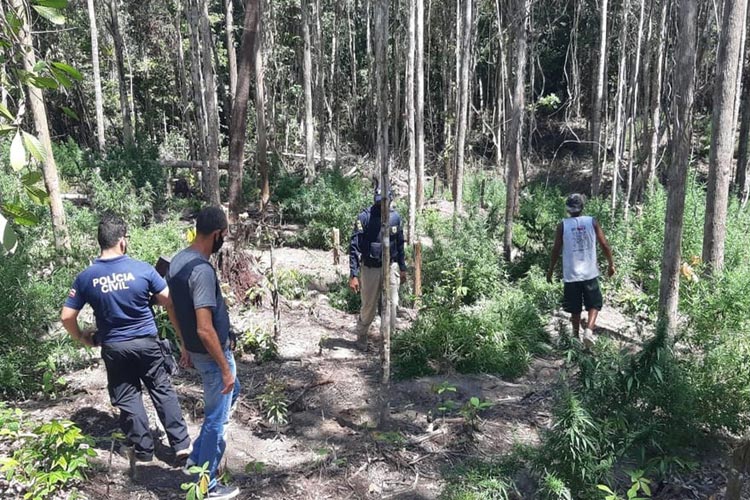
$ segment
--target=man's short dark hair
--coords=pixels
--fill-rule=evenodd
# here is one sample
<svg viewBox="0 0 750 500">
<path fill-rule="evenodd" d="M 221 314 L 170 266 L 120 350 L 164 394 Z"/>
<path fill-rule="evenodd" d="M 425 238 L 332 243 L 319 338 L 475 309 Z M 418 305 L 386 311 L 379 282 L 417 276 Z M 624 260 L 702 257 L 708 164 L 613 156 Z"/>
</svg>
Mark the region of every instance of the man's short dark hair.
<svg viewBox="0 0 750 500">
<path fill-rule="evenodd" d="M 114 247 L 118 243 L 121 238 L 126 237 L 127 233 L 127 225 L 123 219 L 117 215 L 109 213 L 106 213 L 101 216 L 98 228 L 97 238 L 101 249 L 104 250 Z"/>
<path fill-rule="evenodd" d="M 228 226 L 227 218 L 224 212 L 221 208 L 215 206 L 211 206 L 203 209 L 199 212 L 196 218 L 196 232 L 203 235 L 208 235 L 217 230 L 225 230 Z"/>
</svg>

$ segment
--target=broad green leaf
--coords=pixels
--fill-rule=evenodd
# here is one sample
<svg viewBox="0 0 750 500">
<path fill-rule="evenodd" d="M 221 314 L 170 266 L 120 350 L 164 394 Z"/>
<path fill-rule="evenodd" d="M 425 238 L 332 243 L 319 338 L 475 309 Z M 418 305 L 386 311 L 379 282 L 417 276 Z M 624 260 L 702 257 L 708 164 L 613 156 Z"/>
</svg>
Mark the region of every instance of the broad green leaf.
<svg viewBox="0 0 750 500">
<path fill-rule="evenodd" d="M 7 118 L 11 122 L 15 121 L 15 117 L 13 115 L 8 109 L 6 106 L 0 103 L 0 114 L 1 114 Z"/>
<path fill-rule="evenodd" d="M 10 163 L 13 170 L 18 171 L 26 165 L 28 160 L 27 159 L 26 151 L 24 147 L 21 133 L 19 130 L 16 134 L 11 144 L 10 151 Z"/>
<path fill-rule="evenodd" d="M 47 192 L 43 189 L 31 186 L 25 185 L 24 189 L 29 197 L 35 204 L 40 205 L 45 205 L 49 203 L 50 198 Z"/>
<path fill-rule="evenodd" d="M 26 186 L 32 186 L 37 183 L 42 179 L 42 173 L 36 170 L 25 174 L 22 178 L 22 183 Z"/>
<path fill-rule="evenodd" d="M 64 88 L 68 88 L 72 87 L 73 83 L 66 73 L 53 67 L 49 68 L 59 84 L 63 86 Z"/>
<path fill-rule="evenodd" d="M 14 253 L 17 247 L 18 240 L 16 235 L 7 219 L 0 214 L 0 246 L 6 255 Z M 5 462 L 4 466 L 8 466 L 9 464 Z"/>
<path fill-rule="evenodd" d="M 36 137 L 29 133 L 23 132 L 23 138 L 25 147 L 34 158 L 41 163 L 45 162 L 47 158 L 46 152 L 40 142 Z"/>
<path fill-rule="evenodd" d="M 66 20 L 64 16 L 59 12 L 59 9 L 37 5 L 31 5 L 40 15 L 48 20 L 52 23 L 56 25 L 61 25 L 65 24 Z"/>
<path fill-rule="evenodd" d="M 3 135 L 8 134 L 17 130 L 14 126 L 6 124 L 0 124 L 0 135 Z"/>
<path fill-rule="evenodd" d="M 79 121 L 80 119 L 78 115 L 71 108 L 64 106 L 61 109 L 65 115 L 74 120 Z"/>
<path fill-rule="evenodd" d="M 33 4 L 54 9 L 62 9 L 66 8 L 68 4 L 68 0 L 33 0 Z"/>
<path fill-rule="evenodd" d="M 65 63 L 61 62 L 52 62 L 51 65 L 55 68 L 64 72 L 74 79 L 80 81 L 82 80 L 82 75 L 78 70 L 71 66 Z"/>
<path fill-rule="evenodd" d="M 59 88 L 59 82 L 53 78 L 47 77 L 38 76 L 34 75 L 29 77 L 29 82 L 36 87 L 42 89 L 49 89 L 53 90 Z"/>
</svg>

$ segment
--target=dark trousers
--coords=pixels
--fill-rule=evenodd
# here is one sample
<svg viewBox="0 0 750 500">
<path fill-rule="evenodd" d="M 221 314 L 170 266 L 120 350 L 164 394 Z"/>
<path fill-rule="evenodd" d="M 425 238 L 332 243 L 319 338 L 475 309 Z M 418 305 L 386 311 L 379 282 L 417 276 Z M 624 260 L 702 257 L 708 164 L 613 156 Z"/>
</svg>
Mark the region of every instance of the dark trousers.
<svg viewBox="0 0 750 500">
<path fill-rule="evenodd" d="M 108 387 L 111 403 L 120 410 L 120 425 L 130 444 L 135 446 L 136 454 L 150 456 L 154 450 L 154 442 L 150 432 L 149 421 L 142 401 L 142 383 L 146 387 L 172 447 L 175 451 L 188 448 L 191 443 L 176 393 L 164 365 L 164 357 L 155 337 L 144 337 L 127 341 L 107 344 L 102 347 L 102 357 L 105 363 L 108 379 Z"/>
</svg>

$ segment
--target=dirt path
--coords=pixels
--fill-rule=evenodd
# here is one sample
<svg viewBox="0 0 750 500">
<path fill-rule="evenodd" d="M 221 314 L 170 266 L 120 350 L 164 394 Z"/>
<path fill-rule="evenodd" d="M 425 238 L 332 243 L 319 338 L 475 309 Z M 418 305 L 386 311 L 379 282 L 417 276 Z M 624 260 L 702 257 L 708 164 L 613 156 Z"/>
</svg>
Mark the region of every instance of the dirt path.
<svg viewBox="0 0 750 500">
<path fill-rule="evenodd" d="M 562 361 L 554 358 L 534 360 L 529 374 L 511 383 L 490 375 L 443 375 L 393 383 L 389 395 L 391 411 L 388 432 L 370 429 L 380 389 L 380 369 L 377 354 L 363 354 L 354 348 L 353 328 L 357 317 L 331 308 L 324 293 L 312 292 L 303 300 L 283 302 L 279 360 L 258 364 L 249 353 L 238 359 L 238 374 L 243 387 L 241 401 L 229 427 L 226 466 L 245 499 L 266 498 L 311 499 L 375 498 L 432 499 L 440 495 L 447 470 L 471 458 L 486 459 L 509 450 L 516 443 L 535 443 L 550 420 L 550 410 Z M 41 418 L 69 418 L 98 440 L 96 470 L 82 490 L 91 498 L 166 499 L 184 498 L 179 485 L 187 479 L 164 458 L 166 449 L 158 448 L 154 462 L 137 466 L 137 478 L 130 479 L 128 461 L 116 454 L 110 457 L 110 435 L 118 429 L 116 414 L 108 400 L 104 367 L 101 363 L 68 376 L 69 395 L 57 401 L 26 405 L 28 412 Z M 311 276 L 324 288 L 346 272 L 346 262 L 333 269 L 330 253 L 300 249 L 281 249 L 276 252 L 278 268 L 296 269 Z M 443 420 L 438 413 L 442 397 L 433 389 L 442 382 L 457 388 L 450 396 L 461 405 L 473 395 L 491 403 L 472 430 L 456 412 Z M 192 436 L 197 435 L 202 420 L 201 389 L 197 375 L 187 371 L 174 378 Z M 266 389 L 269 379 L 281 385 L 289 405 L 288 424 L 277 430 L 267 423 L 257 399 Z M 251 308 L 232 317 L 239 330 L 271 322 L 270 310 Z M 601 323 L 617 331 L 620 319 L 603 312 Z M 703 496 L 665 496 L 659 498 L 707 498 Z M 153 425 L 159 425 L 149 404 Z M 409 326 L 402 319 L 399 328 Z M 260 262 L 267 262 L 267 251 Z M 559 319 L 552 319 L 551 330 Z"/>
</svg>

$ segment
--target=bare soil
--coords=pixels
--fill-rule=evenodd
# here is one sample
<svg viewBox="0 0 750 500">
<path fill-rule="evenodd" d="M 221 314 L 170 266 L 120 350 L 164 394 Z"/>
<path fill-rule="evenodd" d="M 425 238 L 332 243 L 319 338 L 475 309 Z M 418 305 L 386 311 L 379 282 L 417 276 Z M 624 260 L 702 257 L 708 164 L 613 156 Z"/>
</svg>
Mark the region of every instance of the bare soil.
<svg viewBox="0 0 750 500">
<path fill-rule="evenodd" d="M 279 360 L 259 364 L 250 354 L 238 355 L 238 377 L 242 385 L 241 401 L 228 430 L 225 468 L 241 491 L 240 498 L 324 499 L 369 498 L 436 499 L 445 485 L 446 472 L 469 460 L 487 460 L 509 451 L 515 443 L 538 443 L 541 431 L 549 426 L 563 360 L 553 357 L 535 359 L 527 376 L 510 382 L 491 375 L 463 375 L 451 373 L 405 381 L 394 381 L 386 392 L 380 382 L 379 357 L 374 345 L 366 355 L 355 348 L 353 329 L 357 317 L 330 307 L 325 290 L 347 272 L 346 263 L 333 267 L 331 253 L 301 249 L 277 249 L 274 254 L 278 268 L 294 269 L 314 277 L 312 289 L 301 301 L 282 301 L 281 334 L 278 340 Z M 117 411 L 109 404 L 104 367 L 100 361 L 86 369 L 68 375 L 69 386 L 66 394 L 55 401 L 27 402 L 21 406 L 37 419 L 64 418 L 76 422 L 85 432 L 98 438 L 95 468 L 81 489 L 91 499 L 184 499 L 180 486 L 187 479 L 169 457 L 169 450 L 159 445 L 154 462 L 136 465 L 136 478 L 131 478 L 128 460 L 110 452 L 112 433 L 118 430 Z M 720 499 L 726 481 L 720 456 L 698 457 L 699 470 L 654 487 L 654 499 Z M 197 374 L 184 370 L 174 380 L 192 436 L 197 436 L 202 420 L 202 389 Z M 438 415 L 442 397 L 433 389 L 445 381 L 457 389 L 450 397 L 461 405 L 474 395 L 493 404 L 483 413 L 473 429 L 456 412 L 443 419 Z M 277 429 L 268 424 L 258 399 L 271 378 L 283 384 L 289 407 L 289 423 Z M 234 307 L 233 320 L 239 331 L 271 324 L 272 314 L 266 300 L 261 307 Z M 601 334 L 618 335 L 635 343 L 634 330 L 623 316 L 605 309 L 600 317 Z M 268 252 L 256 253 L 261 268 L 268 265 Z M 381 428 L 373 428 L 380 413 L 389 415 Z M 156 414 L 147 402 L 155 432 L 159 433 Z M 550 332 L 554 335 L 561 315 L 550 320 Z M 408 328 L 408 320 L 399 319 L 398 329 Z M 522 492 L 522 498 L 534 498 L 532 491 Z"/>
</svg>

